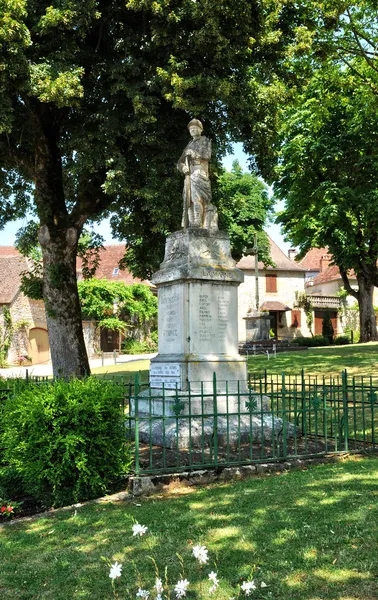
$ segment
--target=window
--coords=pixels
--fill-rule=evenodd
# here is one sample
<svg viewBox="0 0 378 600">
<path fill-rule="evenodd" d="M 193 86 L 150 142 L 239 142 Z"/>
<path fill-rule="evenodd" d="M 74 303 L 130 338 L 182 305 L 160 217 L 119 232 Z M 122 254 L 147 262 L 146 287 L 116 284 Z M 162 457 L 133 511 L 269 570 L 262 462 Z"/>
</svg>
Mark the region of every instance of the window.
<svg viewBox="0 0 378 600">
<path fill-rule="evenodd" d="M 295 328 L 297 328 L 301 327 L 301 311 L 299 310 L 292 310 L 291 315 L 291 326 Z"/>
<path fill-rule="evenodd" d="M 112 275 L 114 276 L 118 275 L 119 271 L 119 268 L 114 268 Z"/>
<path fill-rule="evenodd" d="M 267 273 L 265 277 L 266 279 L 266 292 L 269 293 L 276 293 L 277 291 L 277 275 L 275 274 Z"/>
</svg>

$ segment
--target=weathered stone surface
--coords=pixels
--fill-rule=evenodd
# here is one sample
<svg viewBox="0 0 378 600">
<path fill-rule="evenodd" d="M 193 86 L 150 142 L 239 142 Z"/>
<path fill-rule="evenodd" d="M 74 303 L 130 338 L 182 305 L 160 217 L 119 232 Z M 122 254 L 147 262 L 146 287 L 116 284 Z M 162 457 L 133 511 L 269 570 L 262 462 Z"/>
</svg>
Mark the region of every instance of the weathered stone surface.
<svg viewBox="0 0 378 600">
<path fill-rule="evenodd" d="M 189 448 L 190 442 L 192 448 L 213 445 L 214 439 L 214 417 L 204 418 L 194 418 L 190 419 L 177 417 L 178 418 L 155 419 L 151 421 L 147 418 L 139 420 L 139 437 L 140 441 L 168 448 L 178 448 L 182 449 Z M 264 440 L 281 439 L 283 431 L 283 423 L 282 419 L 268 415 L 262 417 L 254 416 L 231 417 L 227 418 L 223 417 L 217 417 L 218 445 L 224 447 L 228 445 L 234 446 L 239 443 L 249 443 Z M 286 437 L 293 437 L 295 433 L 295 426 L 286 422 Z"/>
</svg>

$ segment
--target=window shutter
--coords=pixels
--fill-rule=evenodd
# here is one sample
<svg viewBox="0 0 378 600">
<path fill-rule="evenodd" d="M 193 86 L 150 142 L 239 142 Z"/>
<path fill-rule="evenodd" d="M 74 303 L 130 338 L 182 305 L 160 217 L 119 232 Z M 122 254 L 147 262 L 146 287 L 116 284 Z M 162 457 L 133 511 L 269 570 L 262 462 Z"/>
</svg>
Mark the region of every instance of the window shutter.
<svg viewBox="0 0 378 600">
<path fill-rule="evenodd" d="M 301 327 L 301 311 L 299 310 L 292 310 L 291 315 L 291 326 L 297 328 Z"/>
<path fill-rule="evenodd" d="M 277 291 L 277 276 L 278 275 L 269 273 L 270 274 L 266 274 L 266 292 L 269 293 L 276 293 Z"/>
</svg>

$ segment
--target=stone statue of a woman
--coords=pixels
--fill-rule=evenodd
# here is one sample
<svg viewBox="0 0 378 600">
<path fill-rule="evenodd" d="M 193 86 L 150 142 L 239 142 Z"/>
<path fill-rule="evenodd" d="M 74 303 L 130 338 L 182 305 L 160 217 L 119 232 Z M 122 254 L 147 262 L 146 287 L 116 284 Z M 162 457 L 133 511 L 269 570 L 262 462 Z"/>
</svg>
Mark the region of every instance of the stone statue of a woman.
<svg viewBox="0 0 378 600">
<path fill-rule="evenodd" d="M 212 196 L 209 175 L 209 163 L 211 156 L 211 140 L 202 135 L 203 129 L 202 123 L 198 119 L 194 119 L 187 125 L 192 139 L 185 148 L 178 162 L 177 169 L 185 175 L 185 180 L 183 194 L 184 205 L 183 210 L 182 226 L 185 230 L 189 227 L 197 227 L 206 229 L 210 231 L 218 231 L 218 223 L 217 209 L 211 202 Z"/>
</svg>

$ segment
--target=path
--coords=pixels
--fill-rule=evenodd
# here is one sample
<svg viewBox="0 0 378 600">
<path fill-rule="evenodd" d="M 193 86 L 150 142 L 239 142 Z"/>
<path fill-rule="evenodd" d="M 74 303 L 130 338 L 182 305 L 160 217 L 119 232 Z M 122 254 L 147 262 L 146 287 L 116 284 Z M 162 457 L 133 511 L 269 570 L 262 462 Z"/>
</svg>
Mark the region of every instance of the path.
<svg viewBox="0 0 378 600">
<path fill-rule="evenodd" d="M 26 367 L 20 367 L 16 366 L 4 369 L 0 369 L 0 377 L 8 378 L 17 377 L 25 378 L 26 374 L 26 369 L 28 369 L 29 376 L 52 376 L 52 365 L 50 360 L 48 363 L 33 365 Z M 117 356 L 117 364 L 126 363 L 142 360 L 149 360 L 154 357 L 156 353 L 151 354 L 133 355 L 121 355 Z M 91 359 L 89 360 L 91 369 L 97 368 L 103 366 L 107 366 L 115 364 L 113 356 L 108 357 L 104 357 L 103 362 L 101 358 Z"/>
</svg>

